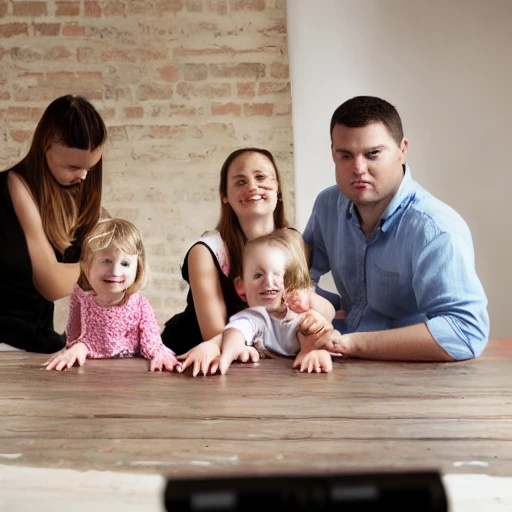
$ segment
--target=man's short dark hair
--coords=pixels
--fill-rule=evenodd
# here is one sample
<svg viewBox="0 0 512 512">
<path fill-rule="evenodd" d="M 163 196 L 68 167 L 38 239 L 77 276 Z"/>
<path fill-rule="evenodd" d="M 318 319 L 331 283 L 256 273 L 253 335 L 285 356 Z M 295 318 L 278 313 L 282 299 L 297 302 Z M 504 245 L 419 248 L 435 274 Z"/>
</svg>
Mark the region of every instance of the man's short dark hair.
<svg viewBox="0 0 512 512">
<path fill-rule="evenodd" d="M 356 96 L 346 101 L 337 108 L 332 115 L 330 127 L 330 133 L 331 137 L 335 125 L 340 124 L 352 128 L 359 127 L 363 127 L 376 122 L 382 122 L 387 128 L 391 135 L 399 146 L 403 138 L 403 131 L 401 119 L 395 107 L 388 102 L 380 98 L 371 96 Z"/>
</svg>

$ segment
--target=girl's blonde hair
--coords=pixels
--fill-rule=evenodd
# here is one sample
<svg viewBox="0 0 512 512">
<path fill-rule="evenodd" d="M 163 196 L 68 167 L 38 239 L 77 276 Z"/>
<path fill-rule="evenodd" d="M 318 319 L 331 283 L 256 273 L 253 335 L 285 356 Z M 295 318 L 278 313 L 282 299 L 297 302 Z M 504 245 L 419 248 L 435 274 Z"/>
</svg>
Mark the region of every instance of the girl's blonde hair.
<svg viewBox="0 0 512 512">
<path fill-rule="evenodd" d="M 99 221 L 84 240 L 80 261 L 81 263 L 81 274 L 79 284 L 82 289 L 90 292 L 92 288 L 87 278 L 88 273 L 92 259 L 93 253 L 113 246 L 113 247 L 131 255 L 137 255 L 137 269 L 134 282 L 126 291 L 123 303 L 133 294 L 146 286 L 148 277 L 145 252 L 140 233 L 134 224 L 126 220 L 117 218 L 107 218 Z"/>
<path fill-rule="evenodd" d="M 11 169 L 22 176 L 26 182 L 34 198 L 40 213 L 44 231 L 51 245 L 62 254 L 75 241 L 79 244 L 99 219 L 102 190 L 102 157 L 89 173 L 86 180 L 78 185 L 70 187 L 64 187 L 58 184 L 48 167 L 46 153 L 54 142 L 70 148 L 91 151 L 103 146 L 107 138 L 107 129 L 100 115 L 91 103 L 82 96 L 66 95 L 54 100 L 46 109 L 36 127 L 28 153 L 25 158 Z"/>
<path fill-rule="evenodd" d="M 244 250 L 244 256 L 243 260 L 244 264 L 253 249 L 261 246 L 276 247 L 282 249 L 286 255 L 286 262 L 284 278 L 284 286 L 286 291 L 291 291 L 299 289 L 309 289 L 312 285 L 306 257 L 305 245 L 299 232 L 290 228 L 283 228 L 276 230 L 270 234 L 256 238 L 246 243 Z"/>
</svg>

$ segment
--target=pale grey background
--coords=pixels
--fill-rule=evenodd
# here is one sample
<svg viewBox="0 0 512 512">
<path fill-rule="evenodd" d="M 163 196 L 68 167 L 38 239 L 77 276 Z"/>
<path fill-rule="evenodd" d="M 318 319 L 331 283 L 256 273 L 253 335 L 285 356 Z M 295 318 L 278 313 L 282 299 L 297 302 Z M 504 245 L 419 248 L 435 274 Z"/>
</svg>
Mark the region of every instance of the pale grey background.
<svg viewBox="0 0 512 512">
<path fill-rule="evenodd" d="M 287 14 L 293 121 L 297 228 L 304 229 L 317 193 L 334 182 L 334 169 L 330 154 L 329 121 L 335 108 L 349 97 L 363 94 L 383 97 L 395 105 L 402 116 L 405 133 L 409 140 L 409 160 L 414 178 L 435 195 L 455 208 L 466 220 L 472 230 L 476 253 L 477 270 L 488 295 L 492 337 L 512 337 L 512 316 L 509 312 L 508 298 L 512 283 L 509 263 L 511 251 L 510 193 L 512 186 L 510 167 L 512 104 L 510 98 L 512 78 L 512 3 L 508 0 L 434 0 L 427 2 L 406 0 L 287 0 Z"/>
</svg>

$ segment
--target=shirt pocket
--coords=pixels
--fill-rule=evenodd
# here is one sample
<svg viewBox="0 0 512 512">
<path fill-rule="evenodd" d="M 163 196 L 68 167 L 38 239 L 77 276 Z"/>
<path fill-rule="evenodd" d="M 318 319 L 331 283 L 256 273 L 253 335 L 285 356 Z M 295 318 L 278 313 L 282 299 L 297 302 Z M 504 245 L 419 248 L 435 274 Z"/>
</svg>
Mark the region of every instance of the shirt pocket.
<svg viewBox="0 0 512 512">
<path fill-rule="evenodd" d="M 367 295 L 368 305 L 376 311 L 388 317 L 395 317 L 400 307 L 400 300 L 396 301 L 400 296 L 400 273 L 382 269 L 375 264 L 372 270 L 367 275 Z"/>
</svg>

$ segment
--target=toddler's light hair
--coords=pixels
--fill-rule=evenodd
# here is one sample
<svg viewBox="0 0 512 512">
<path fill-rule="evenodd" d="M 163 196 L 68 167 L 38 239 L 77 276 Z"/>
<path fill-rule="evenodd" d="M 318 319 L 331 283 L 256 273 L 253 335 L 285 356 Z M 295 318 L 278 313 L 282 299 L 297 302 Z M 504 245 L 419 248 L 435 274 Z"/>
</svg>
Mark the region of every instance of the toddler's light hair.
<svg viewBox="0 0 512 512">
<path fill-rule="evenodd" d="M 137 255 L 137 269 L 134 282 L 126 291 L 122 304 L 134 293 L 144 288 L 147 284 L 148 274 L 145 252 L 140 233 L 133 223 L 123 219 L 117 218 L 107 218 L 99 221 L 90 232 L 83 242 L 80 262 L 81 264 L 81 274 L 79 282 L 80 287 L 85 291 L 91 291 L 92 289 L 87 277 L 94 252 L 113 247 L 131 255 Z"/>
<path fill-rule="evenodd" d="M 282 249 L 286 256 L 286 263 L 284 277 L 284 283 L 285 291 L 293 291 L 299 289 L 309 289 L 312 285 L 307 262 L 304 242 L 299 232 L 289 228 L 281 228 L 268 235 L 261 236 L 246 243 L 244 250 L 244 264 L 247 259 L 254 248 L 262 246 L 276 247 Z"/>
</svg>

